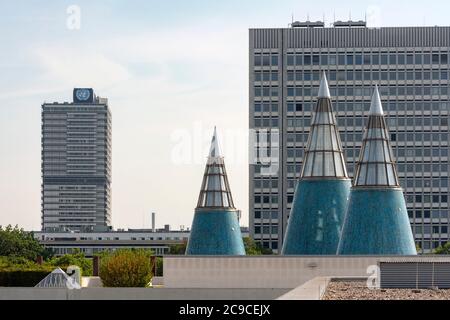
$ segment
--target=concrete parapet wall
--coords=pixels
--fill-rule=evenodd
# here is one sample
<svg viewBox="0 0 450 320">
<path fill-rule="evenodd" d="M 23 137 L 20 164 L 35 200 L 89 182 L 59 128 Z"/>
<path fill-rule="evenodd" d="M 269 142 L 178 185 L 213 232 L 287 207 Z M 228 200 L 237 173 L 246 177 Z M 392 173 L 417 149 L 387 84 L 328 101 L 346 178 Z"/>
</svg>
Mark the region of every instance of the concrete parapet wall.
<svg viewBox="0 0 450 320">
<path fill-rule="evenodd" d="M 0 300 L 270 300 L 275 299 L 288 291 L 288 288 L 283 289 L 279 288 L 275 289 L 245 289 L 241 288 L 233 289 L 204 289 L 163 288 L 84 288 L 75 290 L 52 288 L 32 288 L 0 287 Z"/>
<path fill-rule="evenodd" d="M 401 256 L 274 256 L 245 256 L 241 257 L 217 256 L 164 256 L 164 287 L 169 288 L 295 288 L 316 277 L 368 277 L 367 268 L 372 265 L 377 266 L 379 260 L 397 259 Z M 414 261 L 421 258 L 418 256 L 402 256 L 401 258 Z"/>
</svg>

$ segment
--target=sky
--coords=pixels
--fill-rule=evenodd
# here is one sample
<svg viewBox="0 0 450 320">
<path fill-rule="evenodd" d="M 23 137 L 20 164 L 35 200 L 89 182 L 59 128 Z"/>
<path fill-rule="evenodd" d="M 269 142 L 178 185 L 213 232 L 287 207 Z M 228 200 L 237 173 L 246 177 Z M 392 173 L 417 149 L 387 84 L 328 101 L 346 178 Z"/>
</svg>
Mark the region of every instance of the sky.
<svg viewBox="0 0 450 320">
<path fill-rule="evenodd" d="M 403 26 L 448 25 L 449 1 L 344 1 L 238 0 L 216 1 L 197 0 L 183 1 L 130 0 L 50 1 L 1 0 L 0 5 L 0 177 L 0 225 L 16 224 L 27 230 L 40 230 L 41 202 L 40 115 L 42 102 L 71 101 L 73 87 L 92 87 L 98 96 L 107 97 L 112 113 L 112 220 L 114 228 L 141 228 L 150 226 L 150 212 L 155 211 L 157 228 L 169 223 L 173 229 L 190 226 L 197 200 L 213 127 L 217 127 L 236 207 L 242 211 L 241 225 L 248 225 L 248 28 L 287 27 L 291 20 L 324 20 L 327 26 L 334 20 L 363 20 L 365 16 L 377 26 Z"/>
</svg>

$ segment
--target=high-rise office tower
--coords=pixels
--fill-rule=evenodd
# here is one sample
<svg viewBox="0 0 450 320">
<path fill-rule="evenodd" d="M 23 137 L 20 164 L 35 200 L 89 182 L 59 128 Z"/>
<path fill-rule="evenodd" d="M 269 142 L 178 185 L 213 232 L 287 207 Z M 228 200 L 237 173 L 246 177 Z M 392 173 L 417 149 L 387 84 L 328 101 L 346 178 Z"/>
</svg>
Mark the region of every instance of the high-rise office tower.
<svg viewBox="0 0 450 320">
<path fill-rule="evenodd" d="M 107 230 L 111 225 L 111 116 L 107 99 L 95 96 L 93 89 L 77 88 L 73 90 L 73 103 L 43 103 L 42 109 L 42 231 L 96 231 Z"/>
<path fill-rule="evenodd" d="M 375 88 L 372 99 L 362 146 L 359 159 L 357 163 L 355 175 L 342 230 L 342 236 L 339 243 L 338 254 L 383 255 L 413 255 L 417 254 L 407 213 L 405 201 L 398 179 L 395 162 L 389 140 L 389 134 L 377 86 Z"/>
<path fill-rule="evenodd" d="M 238 218 L 238 212 L 234 206 L 232 195 L 229 185 L 223 157 L 220 152 L 216 129 L 215 128 L 213 136 L 197 205 L 186 250 L 186 255 L 245 255 L 245 250 L 239 225 Z"/>
<path fill-rule="evenodd" d="M 251 145 L 257 155 L 261 147 L 267 148 L 280 166 L 276 172 L 264 170 L 271 164 L 264 158 L 252 159 L 249 169 L 249 211 L 251 236 L 266 247 L 279 251 L 286 229 L 288 216 L 291 208 L 297 179 L 301 170 L 315 99 L 318 93 L 321 69 L 326 71 L 347 163 L 348 174 L 352 177 L 363 139 L 364 115 L 368 112 L 374 85 L 378 84 L 390 133 L 391 144 L 397 163 L 400 184 L 404 190 L 408 213 L 416 243 L 425 253 L 449 240 L 449 220 L 450 210 L 448 205 L 449 147 L 449 71 L 450 27 L 409 27 L 367 28 L 363 22 L 341 23 L 325 28 L 323 23 L 294 23 L 290 28 L 262 29 L 251 29 L 249 37 L 250 45 L 249 84 L 249 126 L 257 132 L 268 130 L 279 134 L 279 139 Z"/>
<path fill-rule="evenodd" d="M 349 195 L 351 182 L 348 176 L 341 142 L 337 126 L 325 73 L 323 73 L 319 88 L 318 99 L 314 109 L 312 124 L 305 152 L 304 161 L 300 178 L 297 184 L 282 250 L 282 254 L 289 255 L 332 255 L 336 254 Z"/>
</svg>

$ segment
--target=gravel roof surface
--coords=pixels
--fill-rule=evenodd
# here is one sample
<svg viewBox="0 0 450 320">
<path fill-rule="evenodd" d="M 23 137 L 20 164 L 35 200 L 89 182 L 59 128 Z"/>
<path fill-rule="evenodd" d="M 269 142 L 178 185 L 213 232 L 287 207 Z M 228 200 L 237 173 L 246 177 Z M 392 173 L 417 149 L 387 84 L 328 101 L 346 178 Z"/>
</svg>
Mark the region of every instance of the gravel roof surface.
<svg viewBox="0 0 450 320">
<path fill-rule="evenodd" d="M 429 289 L 368 289 L 365 281 L 331 281 L 328 286 L 326 291 L 322 299 L 325 300 L 450 300 L 450 289 L 441 289 L 437 290 Z"/>
</svg>

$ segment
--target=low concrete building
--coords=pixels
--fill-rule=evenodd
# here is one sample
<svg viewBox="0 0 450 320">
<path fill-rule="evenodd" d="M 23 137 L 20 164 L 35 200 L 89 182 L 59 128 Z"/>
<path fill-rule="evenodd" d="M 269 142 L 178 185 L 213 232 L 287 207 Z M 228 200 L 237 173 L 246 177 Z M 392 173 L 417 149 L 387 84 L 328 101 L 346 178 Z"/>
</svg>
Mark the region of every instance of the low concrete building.
<svg viewBox="0 0 450 320">
<path fill-rule="evenodd" d="M 154 251 L 156 255 L 164 255 L 169 253 L 169 247 L 173 245 L 187 243 L 190 231 L 188 230 L 170 230 L 170 226 L 166 225 L 164 229 L 157 229 L 153 231 L 150 229 L 133 229 L 112 231 L 100 232 L 34 232 L 34 237 L 43 245 L 47 248 L 52 249 L 55 255 L 60 255 L 69 254 L 78 250 L 84 253 L 87 257 L 91 257 L 96 253 L 107 250 L 113 250 L 121 248 L 139 248 L 150 249 Z M 242 226 L 241 230 L 243 238 L 248 236 L 248 228 Z"/>
</svg>

